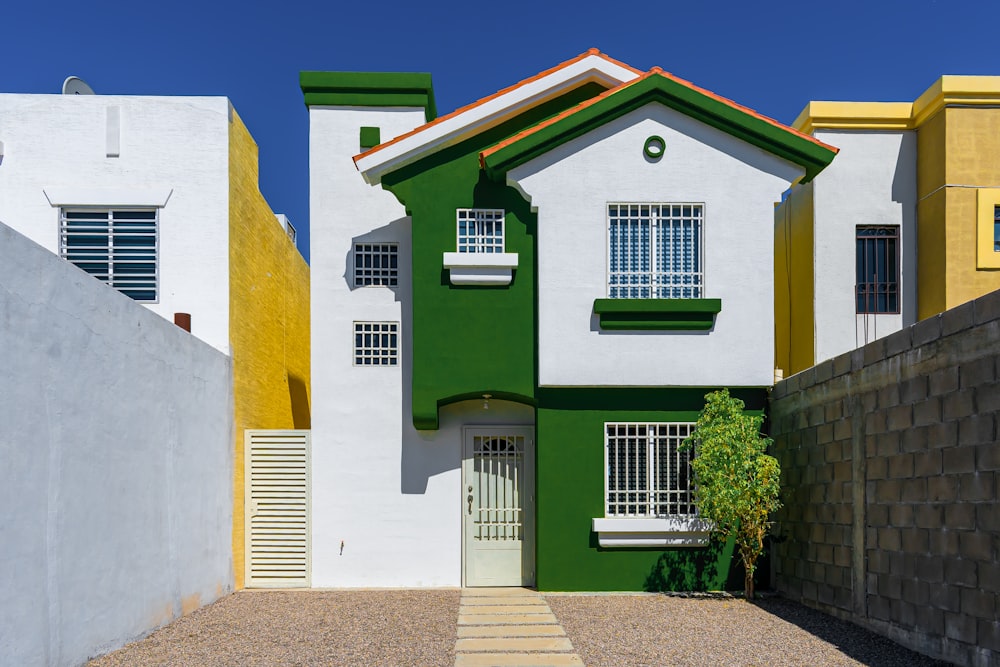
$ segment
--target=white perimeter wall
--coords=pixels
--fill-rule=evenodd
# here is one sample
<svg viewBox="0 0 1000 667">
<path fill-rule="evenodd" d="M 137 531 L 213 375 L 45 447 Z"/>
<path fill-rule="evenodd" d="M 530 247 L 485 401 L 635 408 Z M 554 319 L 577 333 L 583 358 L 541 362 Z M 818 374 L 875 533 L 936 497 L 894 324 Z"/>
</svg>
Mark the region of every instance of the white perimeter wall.
<svg viewBox="0 0 1000 667">
<path fill-rule="evenodd" d="M 366 185 L 351 159 L 359 150 L 360 126 L 379 126 L 383 143 L 424 123 L 424 109 L 337 108 L 310 107 L 310 178 L 312 371 L 312 586 L 421 586 L 460 585 L 460 442 L 455 438 L 441 442 L 441 431 L 425 436 L 413 429 L 411 414 L 411 245 L 410 220 L 395 196 L 378 186 Z M 353 321 L 400 321 L 400 364 L 394 367 L 354 367 L 353 362 Z M 353 288 L 353 244 L 357 242 L 399 242 L 399 287 Z"/>
<path fill-rule="evenodd" d="M 540 385 L 759 386 L 772 384 L 774 363 L 773 326 L 773 206 L 789 183 L 803 173 L 800 168 L 664 106 L 653 103 L 613 121 L 511 171 L 507 180 L 524 191 L 538 211 L 539 377 Z M 601 331 L 593 307 L 595 299 L 607 297 L 607 204 L 611 202 L 704 203 L 705 298 L 722 298 L 722 309 L 711 332 Z M 643 154 L 644 142 L 652 135 L 662 136 L 667 147 L 661 160 L 649 161 Z"/>
<path fill-rule="evenodd" d="M 871 131 L 816 131 L 816 137 L 841 149 L 836 158 L 814 181 L 815 331 L 815 359 L 817 363 L 899 330 L 916 322 L 916 134 L 912 131 L 883 132 Z M 901 314 L 856 315 L 856 229 L 858 225 L 900 225 Z"/>
<path fill-rule="evenodd" d="M 172 322 L 175 311 L 192 314 L 192 333 L 219 350 L 229 354 L 228 321 L 228 131 L 229 101 L 223 97 L 168 97 L 0 94 L 0 140 L 5 146 L 0 170 L 0 219 L 53 253 L 59 254 L 59 207 L 50 204 L 50 197 L 68 199 L 71 204 L 101 206 L 129 203 L 139 207 L 167 202 L 160 211 L 159 303 L 145 305 Z M 118 110 L 120 157 L 108 157 L 108 108 Z"/>
<path fill-rule="evenodd" d="M 231 537 L 232 503 L 232 384 L 229 358 L 0 224 L 0 508 L 0 663 L 19 667 L 73 665 L 112 649 L 232 590 Z"/>
</svg>

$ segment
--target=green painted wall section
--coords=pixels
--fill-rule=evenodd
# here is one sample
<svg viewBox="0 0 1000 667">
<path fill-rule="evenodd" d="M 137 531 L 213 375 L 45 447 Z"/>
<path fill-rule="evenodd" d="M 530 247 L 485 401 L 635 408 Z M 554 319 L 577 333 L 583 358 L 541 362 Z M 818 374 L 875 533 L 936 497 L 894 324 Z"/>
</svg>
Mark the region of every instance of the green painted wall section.
<svg viewBox="0 0 1000 667">
<path fill-rule="evenodd" d="M 437 115 L 433 91 L 431 74 L 427 73 L 301 71 L 300 84 L 306 106 L 363 106 L 386 107 L 424 107 L 426 121 L 432 121 Z"/>
<path fill-rule="evenodd" d="M 535 389 L 535 230 L 537 218 L 518 191 L 488 179 L 478 166 L 480 150 L 605 90 L 597 84 L 587 84 L 503 124 L 382 177 L 382 186 L 396 195 L 412 217 L 413 345 L 412 409 L 414 425 L 422 430 L 438 429 L 438 408 L 444 404 L 489 393 L 495 397 L 533 404 Z M 506 252 L 518 253 L 518 265 L 511 285 L 498 287 L 452 286 L 443 264 L 443 253 L 457 250 L 456 208 L 504 208 Z"/>
<path fill-rule="evenodd" d="M 677 421 L 696 421 L 710 388 L 654 389 L 540 389 L 536 414 L 536 519 L 537 523 L 536 580 L 538 590 L 557 591 L 592 590 L 722 590 L 742 587 L 742 570 L 734 561 L 732 543 L 714 543 L 704 548 L 601 548 L 592 530 L 592 519 L 604 516 L 605 489 L 604 422 Z M 753 412 L 764 409 L 766 389 L 732 389 Z"/>
</svg>

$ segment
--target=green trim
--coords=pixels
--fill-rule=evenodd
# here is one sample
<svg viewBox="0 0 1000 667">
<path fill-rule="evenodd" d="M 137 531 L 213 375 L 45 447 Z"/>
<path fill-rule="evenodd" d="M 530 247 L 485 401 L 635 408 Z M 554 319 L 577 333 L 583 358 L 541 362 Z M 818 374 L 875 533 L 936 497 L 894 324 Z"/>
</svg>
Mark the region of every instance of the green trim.
<svg viewBox="0 0 1000 667">
<path fill-rule="evenodd" d="M 601 328 L 607 330 L 708 330 L 713 327 L 716 315 L 721 311 L 721 299 L 595 299 L 593 311 L 599 316 Z"/>
<path fill-rule="evenodd" d="M 360 149 L 363 151 L 381 144 L 380 135 L 380 127 L 362 126 L 360 129 Z"/>
<path fill-rule="evenodd" d="M 663 138 L 657 135 L 652 135 L 645 142 L 643 149 L 645 155 L 652 160 L 657 160 L 661 158 L 665 152 L 665 142 Z"/>
<path fill-rule="evenodd" d="M 790 129 L 776 126 L 756 116 L 660 74 L 654 74 L 610 92 L 602 99 L 508 145 L 485 157 L 486 171 L 492 179 L 502 180 L 506 172 L 567 142 L 649 103 L 659 103 L 676 110 L 804 168 L 803 182 L 809 182 L 832 161 L 837 152 L 813 142 Z"/>
<path fill-rule="evenodd" d="M 425 111 L 425 119 L 429 122 L 437 115 L 430 73 L 357 72 L 301 71 L 299 77 L 306 106 L 422 107 Z"/>
<path fill-rule="evenodd" d="M 439 427 L 439 408 L 449 402 L 489 394 L 525 403 L 534 396 L 536 375 L 535 300 L 537 296 L 535 237 L 537 217 L 521 194 L 512 187 L 488 179 L 479 167 L 479 151 L 604 91 L 603 86 L 589 82 L 557 98 L 546 101 L 497 126 L 485 130 L 458 143 L 441 148 L 382 176 L 381 187 L 395 195 L 412 219 L 411 281 L 412 289 L 412 418 L 417 430 L 433 430 Z M 505 252 L 518 255 L 518 267 L 509 286 L 452 286 L 449 271 L 442 266 L 442 253 L 456 249 L 456 208 L 504 209 L 505 213 Z"/>
</svg>

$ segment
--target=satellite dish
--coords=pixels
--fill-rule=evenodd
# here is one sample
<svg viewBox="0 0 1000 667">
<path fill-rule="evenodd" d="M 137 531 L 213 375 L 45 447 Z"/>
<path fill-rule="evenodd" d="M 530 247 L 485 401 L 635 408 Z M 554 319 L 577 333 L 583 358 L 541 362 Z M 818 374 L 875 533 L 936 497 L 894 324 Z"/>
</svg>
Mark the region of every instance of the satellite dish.
<svg viewBox="0 0 1000 667">
<path fill-rule="evenodd" d="M 62 94 L 67 95 L 93 95 L 95 94 L 93 90 L 88 84 L 78 77 L 74 76 L 68 76 L 64 82 L 62 88 Z"/>
</svg>

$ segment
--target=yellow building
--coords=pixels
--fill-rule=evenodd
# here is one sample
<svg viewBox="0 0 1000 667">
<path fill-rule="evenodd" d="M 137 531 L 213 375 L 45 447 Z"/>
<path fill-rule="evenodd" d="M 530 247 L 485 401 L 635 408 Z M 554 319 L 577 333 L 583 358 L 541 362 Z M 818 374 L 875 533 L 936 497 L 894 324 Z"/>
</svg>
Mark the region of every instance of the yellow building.
<svg viewBox="0 0 1000 667">
<path fill-rule="evenodd" d="M 258 153 L 256 143 L 234 111 L 230 127 L 229 178 L 229 277 L 230 339 L 233 363 L 235 452 L 234 461 L 233 564 L 236 590 L 245 586 L 245 433 L 248 429 L 310 429 L 310 355 L 309 268 L 291 240 L 287 227 L 279 223 L 258 188 Z"/>
<path fill-rule="evenodd" d="M 775 211 L 775 253 L 776 365 L 787 376 L 908 325 L 1000 288 L 1000 246 L 996 245 L 1000 213 L 1000 76 L 943 76 L 913 102 L 809 102 L 793 126 L 841 149 L 839 156 L 811 183 L 795 187 Z"/>
</svg>

